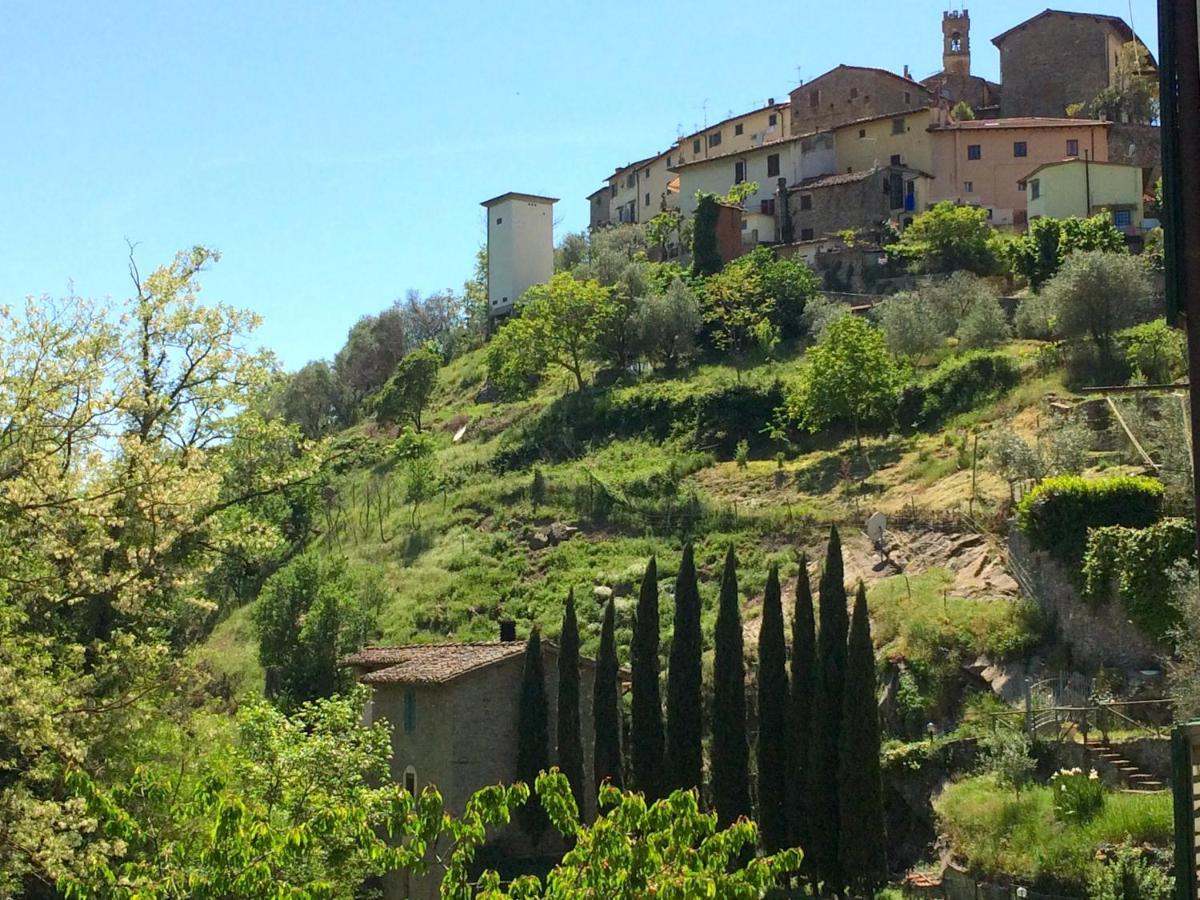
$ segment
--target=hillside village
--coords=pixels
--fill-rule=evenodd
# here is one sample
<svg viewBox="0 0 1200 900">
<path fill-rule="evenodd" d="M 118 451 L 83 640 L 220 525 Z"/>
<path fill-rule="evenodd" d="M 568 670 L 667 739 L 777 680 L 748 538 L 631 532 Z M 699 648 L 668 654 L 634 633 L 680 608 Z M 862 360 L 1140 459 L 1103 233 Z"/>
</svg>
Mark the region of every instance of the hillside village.
<svg viewBox="0 0 1200 900">
<path fill-rule="evenodd" d="M 23 573 L 0 586 L 0 897 L 774 897 L 1167 900 L 1189 886 L 1174 858 L 1194 800 L 1178 756 L 1199 750 L 1200 689 L 1194 470 L 1186 340 L 1176 327 L 1157 59 L 1121 17 L 1049 9 L 998 34 L 1000 83 L 973 74 L 970 12 L 943 13 L 941 70 L 925 78 L 847 63 L 615 170 L 590 197 L 587 230 L 555 235 L 555 196 L 512 190 L 483 201 L 487 238 L 462 289 L 408 296 L 356 322 L 335 354 L 287 373 L 252 343 L 253 317 L 198 295 L 218 254 L 199 245 L 143 277 L 131 248 L 132 297 L 123 307 L 70 298 L 0 313 L 0 570 Z"/>
</svg>

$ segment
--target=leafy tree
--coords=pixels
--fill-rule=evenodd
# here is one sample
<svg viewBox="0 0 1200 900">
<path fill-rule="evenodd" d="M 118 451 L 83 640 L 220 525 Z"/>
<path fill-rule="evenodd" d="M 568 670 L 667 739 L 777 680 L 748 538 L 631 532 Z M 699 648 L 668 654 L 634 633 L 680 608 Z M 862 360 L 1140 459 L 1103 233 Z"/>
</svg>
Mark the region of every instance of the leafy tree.
<svg viewBox="0 0 1200 900">
<path fill-rule="evenodd" d="M 1075 252 L 1084 251 L 1124 252 L 1126 248 L 1125 238 L 1107 215 L 1100 214 L 1087 218 L 1073 218 L 1060 219 L 1041 217 L 1030 222 L 1026 233 L 1015 237 L 1005 246 L 1014 271 L 1028 280 L 1032 288 L 1037 292 L 1058 271 L 1065 259 Z"/>
<path fill-rule="evenodd" d="M 758 815 L 763 847 L 769 854 L 789 846 L 789 833 L 787 813 L 787 751 L 792 739 L 788 729 L 789 691 L 788 687 L 787 656 L 778 568 L 772 564 L 764 593 L 762 619 L 758 644 L 758 740 L 756 744 Z"/>
<path fill-rule="evenodd" d="M 888 251 L 909 260 L 922 271 L 933 273 L 965 270 L 981 275 L 992 274 L 997 264 L 993 247 L 993 232 L 987 221 L 986 209 L 969 206 L 960 206 L 945 200 L 931 209 L 918 214 L 902 234 L 899 242 L 888 246 Z"/>
<path fill-rule="evenodd" d="M 951 108 L 950 115 L 954 122 L 972 121 L 976 119 L 976 115 L 974 109 L 964 100 L 960 100 Z"/>
<path fill-rule="evenodd" d="M 539 773 L 549 767 L 548 703 L 545 682 L 544 663 L 539 629 L 535 624 L 527 640 L 518 705 L 518 739 L 516 769 L 518 779 L 528 784 L 533 782 Z M 532 801 L 519 811 L 521 827 L 536 845 L 540 840 L 548 824 L 546 812 L 538 802 Z"/>
<path fill-rule="evenodd" d="M 1085 106 L 1089 117 L 1116 122 L 1130 122 L 1140 124 L 1154 124 L 1158 119 L 1160 111 L 1159 88 L 1156 68 L 1150 60 L 1149 50 L 1137 40 L 1126 42 L 1118 53 L 1113 74 L 1113 84 L 1103 90 Z"/>
<path fill-rule="evenodd" d="M 887 347 L 894 355 L 913 357 L 917 363 L 944 343 L 945 334 L 940 330 L 938 316 L 932 315 L 929 306 L 917 292 L 899 293 L 887 300 L 880 306 L 880 324 Z"/>
<path fill-rule="evenodd" d="M 590 247 L 587 234 L 581 232 L 577 233 L 572 232 L 566 235 L 555 250 L 554 257 L 554 272 L 571 272 L 586 261 L 590 253 Z"/>
<path fill-rule="evenodd" d="M 702 751 L 703 729 L 701 604 L 695 567 L 693 545 L 689 542 L 684 548 L 674 592 L 675 606 L 669 662 L 666 729 L 666 783 L 670 790 L 699 789 L 702 783 Z"/>
<path fill-rule="evenodd" d="M 411 504 L 410 526 L 417 528 L 417 517 L 420 505 L 433 497 L 437 488 L 438 480 L 437 468 L 433 442 L 427 435 L 416 433 L 406 429 L 395 442 L 394 456 L 401 463 L 405 477 L 405 502 Z"/>
<path fill-rule="evenodd" d="M 355 406 L 349 391 L 326 361 L 312 361 L 285 379 L 277 401 L 279 410 L 286 421 L 296 425 L 305 437 L 315 440 L 334 430 L 352 425 L 355 418 Z"/>
<path fill-rule="evenodd" d="M 849 422 L 861 451 L 861 425 L 885 420 L 891 412 L 899 389 L 900 375 L 879 331 L 859 316 L 845 316 L 829 325 L 820 341 L 808 351 L 807 360 L 795 389 L 787 398 L 786 409 L 793 421 L 811 432 L 816 432 L 836 422 Z"/>
<path fill-rule="evenodd" d="M 638 309 L 638 330 L 642 352 L 651 360 L 670 372 L 675 370 L 682 360 L 694 353 L 696 335 L 701 325 L 700 307 L 694 294 L 681 279 L 676 278 L 665 292 L 648 296 Z"/>
<path fill-rule="evenodd" d="M 817 296 L 808 301 L 801 319 L 802 330 L 810 339 L 818 341 L 823 337 L 826 330 L 834 321 L 851 314 L 849 306 L 842 302 L 830 299 L 819 293 Z"/>
<path fill-rule="evenodd" d="M 683 243 L 684 218 L 678 209 L 668 209 L 660 212 L 650 219 L 645 230 L 648 241 L 654 246 L 658 247 L 662 253 L 666 253 L 668 247 L 672 244 L 680 247 Z"/>
<path fill-rule="evenodd" d="M 721 270 L 722 261 L 718 251 L 716 230 L 719 217 L 719 203 L 716 195 L 702 192 L 697 194 L 697 205 L 693 218 L 693 254 L 692 271 L 694 275 L 702 277 L 713 275 Z"/>
<path fill-rule="evenodd" d="M 422 413 L 427 406 L 437 381 L 437 373 L 441 363 L 441 356 L 431 344 L 426 344 L 402 358 L 378 395 L 375 405 L 376 418 L 382 423 L 410 422 L 419 433 L 422 429 Z"/>
<path fill-rule="evenodd" d="M 1143 261 L 1130 255 L 1097 251 L 1080 251 L 1067 258 L 1059 271 L 1044 288 L 1047 299 L 1054 309 L 1057 326 L 1065 337 L 1090 338 L 1101 360 L 1111 366 L 1113 354 L 1113 336 L 1117 331 L 1136 324 L 1149 316 L 1152 291 L 1149 274 Z"/>
<path fill-rule="evenodd" d="M 594 280 L 581 282 L 566 273 L 558 273 L 547 283 L 531 287 L 519 302 L 516 316 L 501 328 L 488 346 L 487 357 L 490 380 L 508 394 L 519 394 L 526 390 L 529 377 L 543 373 L 551 365 L 568 371 L 581 391 L 584 386 L 584 365 L 596 352 L 596 341 L 601 325 L 611 308 L 609 291 Z"/>
<path fill-rule="evenodd" d="M 282 709 L 292 709 L 307 701 L 330 696 L 349 687 L 349 673 L 338 666 L 339 658 L 358 649 L 365 643 L 373 623 L 373 613 L 359 597 L 360 590 L 348 573 L 343 560 L 328 560 L 315 553 L 307 553 L 298 557 L 266 580 L 254 610 L 254 621 L 259 643 L 258 657 L 267 673 L 267 693 Z"/>
<path fill-rule="evenodd" d="M 1132 328 L 1128 333 L 1127 357 L 1130 364 L 1141 373 L 1148 383 L 1165 384 L 1185 373 L 1187 368 L 1186 351 L 1186 340 L 1183 333 L 1168 325 L 1162 318 Z"/>
<path fill-rule="evenodd" d="M 741 207 L 746 199 L 759 191 L 759 183 L 756 181 L 744 181 L 732 185 L 725 195 L 719 198 L 720 202 L 725 205 L 732 206 Z"/>
<path fill-rule="evenodd" d="M 731 265 L 705 280 L 701 303 L 705 329 L 713 346 L 718 350 L 740 357 L 759 344 L 758 329 L 764 323 L 770 324 L 774 309 L 774 300 L 764 296 L 761 273 L 751 266 Z"/>
<path fill-rule="evenodd" d="M 792 653 L 790 662 L 788 786 L 789 828 L 791 845 L 808 847 L 811 833 L 812 796 L 805 788 L 812 762 L 814 702 L 817 674 L 816 643 L 814 609 L 806 557 L 801 554 L 792 625 Z"/>
<path fill-rule="evenodd" d="M 569 781 L 576 804 L 582 810 L 584 806 L 584 762 L 580 716 L 580 679 L 579 636 L 574 594 L 571 589 L 566 602 L 559 642 L 557 716 L 557 758 L 559 767 Z"/>
<path fill-rule="evenodd" d="M 921 295 L 927 306 L 928 313 L 936 320 L 939 329 L 945 334 L 954 334 L 960 325 L 976 307 L 995 302 L 998 298 L 996 291 L 986 280 L 968 272 L 956 272 L 944 279 L 938 280 L 922 288 Z"/>
<path fill-rule="evenodd" d="M 758 274 L 758 284 L 760 288 L 759 303 L 770 300 L 771 321 L 785 338 L 795 338 L 804 334 L 803 317 L 807 303 L 818 295 L 820 285 L 817 276 L 802 260 L 777 258 L 773 251 L 765 247 L 758 247 L 732 264 L 750 268 Z"/>
<path fill-rule="evenodd" d="M 865 588 L 859 582 L 849 637 L 843 708 L 839 764 L 837 774 L 840 809 L 839 836 L 840 868 L 852 890 L 862 896 L 870 896 L 887 881 L 887 867 L 880 754 L 881 749 L 876 690 L 875 662 Z"/>
<path fill-rule="evenodd" d="M 995 346 L 1007 340 L 1012 335 L 1005 312 L 998 299 L 992 295 L 973 305 L 959 324 L 956 333 L 961 349 L 975 349 Z"/>
<path fill-rule="evenodd" d="M 613 602 L 610 598 L 604 609 L 593 689 L 594 739 L 593 759 L 594 784 L 598 787 L 607 782 L 619 789 L 623 784 L 621 749 L 620 745 L 621 725 L 620 697 L 618 679 L 619 668 L 615 639 L 615 612 Z"/>
<path fill-rule="evenodd" d="M 630 754 L 632 787 L 645 794 L 650 802 L 665 795 L 664 760 L 664 734 L 659 679 L 659 609 L 656 559 L 652 556 L 645 571 L 641 586 L 634 625 L 630 656 L 632 685 Z"/>
<path fill-rule="evenodd" d="M 745 665 L 743 651 L 743 637 L 736 571 L 736 557 L 732 544 L 728 550 L 722 575 L 719 605 L 714 638 L 715 648 L 713 678 L 712 722 L 719 723 L 713 730 L 711 758 L 712 792 L 718 823 L 727 825 L 751 813 L 748 766 L 749 754 L 746 733 Z"/>
<path fill-rule="evenodd" d="M 336 355 L 334 366 L 337 376 L 351 391 L 355 401 L 360 401 L 382 387 L 410 346 L 404 314 L 398 301 L 393 306 L 377 315 L 369 315 L 361 317 L 350 330 L 346 342 Z"/>
<path fill-rule="evenodd" d="M 836 887 L 841 884 L 840 857 L 840 803 L 837 777 L 841 746 L 847 660 L 848 616 L 841 545 L 836 526 L 832 526 L 819 589 L 820 628 L 818 633 L 817 676 L 814 700 L 813 737 L 807 784 L 812 799 L 811 838 L 811 859 L 816 875 L 828 885 Z"/>
<path fill-rule="evenodd" d="M 1042 293 L 1022 299 L 1017 309 L 1014 321 L 1016 332 L 1020 337 L 1044 340 L 1050 340 L 1054 337 L 1057 325 L 1053 306 Z"/>
</svg>

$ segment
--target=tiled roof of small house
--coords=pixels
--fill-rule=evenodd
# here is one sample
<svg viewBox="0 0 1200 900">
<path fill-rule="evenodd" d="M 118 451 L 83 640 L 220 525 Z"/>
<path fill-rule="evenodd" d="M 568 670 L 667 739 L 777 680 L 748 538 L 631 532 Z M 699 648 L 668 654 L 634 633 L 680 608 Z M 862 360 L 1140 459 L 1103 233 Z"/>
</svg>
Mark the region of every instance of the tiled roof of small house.
<svg viewBox="0 0 1200 900">
<path fill-rule="evenodd" d="M 523 654 L 525 649 L 524 641 L 408 645 L 396 647 L 370 647 L 344 658 L 341 665 L 366 669 L 367 673 L 359 680 L 365 684 L 438 684 L 447 682 L 473 671 Z"/>
</svg>

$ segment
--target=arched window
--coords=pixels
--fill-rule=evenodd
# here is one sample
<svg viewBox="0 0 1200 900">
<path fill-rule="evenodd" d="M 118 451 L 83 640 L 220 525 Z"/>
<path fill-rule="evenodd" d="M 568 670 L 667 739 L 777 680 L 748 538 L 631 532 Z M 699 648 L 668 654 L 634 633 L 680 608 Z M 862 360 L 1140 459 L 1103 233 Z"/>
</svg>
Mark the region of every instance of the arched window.
<svg viewBox="0 0 1200 900">
<path fill-rule="evenodd" d="M 961 35 L 959 32 L 955 32 L 951 35 L 950 44 L 950 48 L 952 52 L 960 52 L 962 48 Z"/>
<path fill-rule="evenodd" d="M 415 768 L 410 765 L 405 770 L 403 779 L 404 785 L 404 789 L 409 792 L 411 796 L 415 797 L 417 792 L 417 776 Z"/>
</svg>

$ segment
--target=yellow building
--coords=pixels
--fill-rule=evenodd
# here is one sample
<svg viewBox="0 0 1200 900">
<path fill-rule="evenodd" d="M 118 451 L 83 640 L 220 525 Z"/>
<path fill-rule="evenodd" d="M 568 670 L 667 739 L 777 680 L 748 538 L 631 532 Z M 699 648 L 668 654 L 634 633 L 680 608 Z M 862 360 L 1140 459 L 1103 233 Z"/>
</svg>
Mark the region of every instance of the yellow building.
<svg viewBox="0 0 1200 900">
<path fill-rule="evenodd" d="M 945 114 L 934 108 L 925 107 L 908 112 L 885 114 L 859 119 L 834 129 L 838 173 L 855 173 L 892 165 L 903 166 L 927 172 L 933 172 L 933 155 L 930 128 L 940 124 Z"/>
<path fill-rule="evenodd" d="M 1111 215 L 1114 225 L 1125 234 L 1141 233 L 1144 214 L 1141 168 L 1117 163 L 1073 159 L 1041 165 L 1025 177 L 1028 213 L 1031 220 L 1042 217 L 1061 218 L 1090 216 L 1104 211 Z"/>
<path fill-rule="evenodd" d="M 679 139 L 674 147 L 670 164 L 678 166 L 708 158 L 729 156 L 789 137 L 787 101 L 777 102 L 771 97 L 764 107 L 731 117 Z"/>
</svg>

